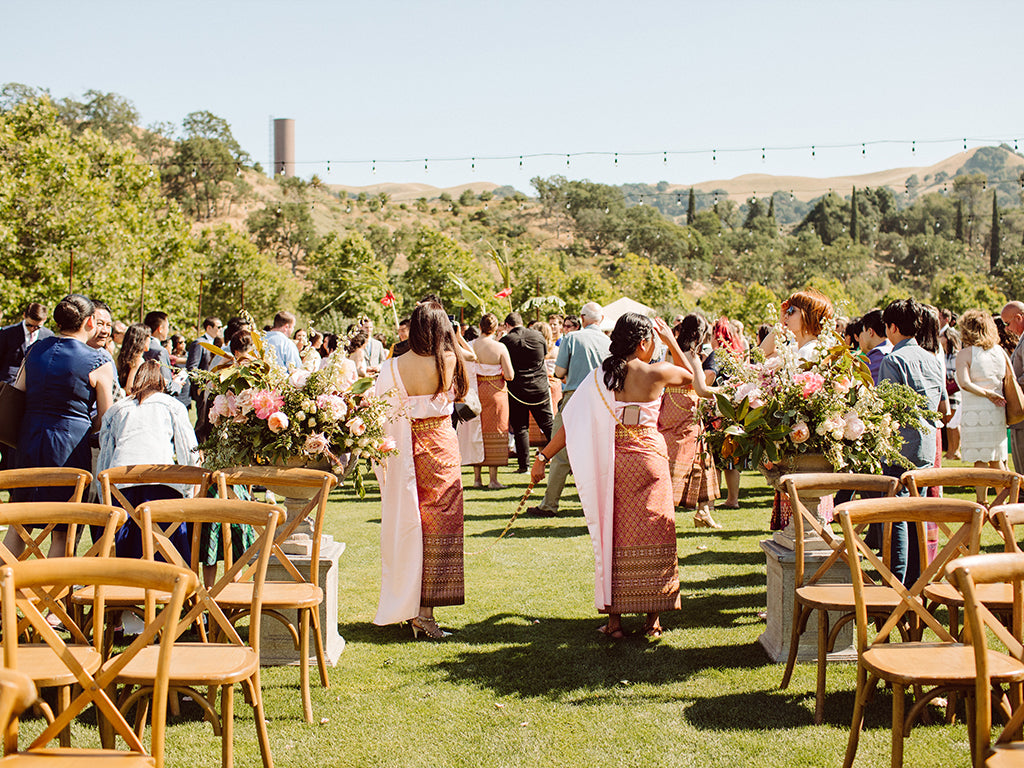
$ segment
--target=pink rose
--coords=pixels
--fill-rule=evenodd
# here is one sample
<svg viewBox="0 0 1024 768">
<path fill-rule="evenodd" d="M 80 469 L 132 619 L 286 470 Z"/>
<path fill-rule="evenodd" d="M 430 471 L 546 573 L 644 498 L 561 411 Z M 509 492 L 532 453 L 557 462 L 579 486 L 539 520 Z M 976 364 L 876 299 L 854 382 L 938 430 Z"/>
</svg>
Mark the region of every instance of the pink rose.
<svg viewBox="0 0 1024 768">
<path fill-rule="evenodd" d="M 296 389 L 300 389 L 305 386 L 312 372 L 304 368 L 297 368 L 289 375 L 288 380 L 289 384 Z"/>
<path fill-rule="evenodd" d="M 740 403 L 746 398 L 752 398 L 759 397 L 760 393 L 757 383 L 751 382 L 740 385 L 736 390 L 733 397 L 733 402 Z"/>
<path fill-rule="evenodd" d="M 848 375 L 843 375 L 833 383 L 833 387 L 839 394 L 846 394 L 851 389 L 853 382 Z"/>
<path fill-rule="evenodd" d="M 805 398 L 810 397 L 821 390 L 824 385 L 824 379 L 821 374 L 810 371 L 796 374 L 793 379 L 795 383 L 802 385 L 802 393 Z"/>
<path fill-rule="evenodd" d="M 854 441 L 862 437 L 866 430 L 866 425 L 860 418 L 856 411 L 850 411 L 845 417 L 844 439 L 850 441 Z"/>
<path fill-rule="evenodd" d="M 234 417 L 237 412 L 236 397 L 232 392 L 225 394 L 219 394 L 215 397 L 211 407 L 209 417 L 212 424 L 216 425 L 222 417 L 229 418 Z"/>
<path fill-rule="evenodd" d="M 288 428 L 289 424 L 289 420 L 287 415 L 281 411 L 272 412 L 267 419 L 267 425 L 271 432 L 277 434 Z"/>
<path fill-rule="evenodd" d="M 790 440 L 795 444 L 799 444 L 808 440 L 810 436 L 810 431 L 807 423 L 803 421 L 798 421 L 791 429 L 789 435 Z"/>
<path fill-rule="evenodd" d="M 328 418 L 334 420 L 338 420 L 343 418 L 347 415 L 348 409 L 346 402 L 342 397 L 330 394 L 319 395 L 316 401 L 317 406 L 324 411 Z"/>
<path fill-rule="evenodd" d="M 237 395 L 235 403 L 236 405 L 238 417 L 243 417 L 249 413 L 253 408 L 253 403 L 252 399 L 253 395 L 256 390 L 250 389 L 246 389 Z"/>
<path fill-rule="evenodd" d="M 781 369 L 784 363 L 783 358 L 773 355 L 763 362 L 763 370 L 770 373 Z"/>
<path fill-rule="evenodd" d="M 396 449 L 396 442 L 391 436 L 385 436 L 378 446 L 378 450 L 383 453 L 390 452 Z"/>
<path fill-rule="evenodd" d="M 346 426 L 353 435 L 360 436 L 366 432 L 366 426 L 361 417 L 355 417 L 347 422 Z"/>
<path fill-rule="evenodd" d="M 280 394 L 270 390 L 255 390 L 252 394 L 252 405 L 257 417 L 261 419 L 267 419 L 274 413 L 280 411 L 284 404 L 284 399 Z"/>
<path fill-rule="evenodd" d="M 329 445 L 327 438 L 321 433 L 313 433 L 306 438 L 303 449 L 307 454 L 314 455 L 318 455 L 323 453 L 328 449 Z"/>
</svg>

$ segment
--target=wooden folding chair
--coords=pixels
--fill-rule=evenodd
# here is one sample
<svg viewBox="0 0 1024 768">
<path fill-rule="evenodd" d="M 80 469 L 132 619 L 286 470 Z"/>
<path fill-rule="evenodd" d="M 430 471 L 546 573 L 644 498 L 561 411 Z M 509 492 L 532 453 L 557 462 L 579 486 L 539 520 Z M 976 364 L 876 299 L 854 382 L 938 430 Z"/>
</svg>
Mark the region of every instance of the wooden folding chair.
<svg viewBox="0 0 1024 768">
<path fill-rule="evenodd" d="M 55 525 L 66 525 L 68 529 L 67 547 L 74 541 L 77 527 L 88 525 L 101 527 L 104 533 L 91 547 L 84 558 L 65 558 L 72 562 L 94 557 L 107 558 L 111 553 L 115 531 L 124 523 L 125 511 L 103 505 L 78 503 L 18 502 L 0 505 L 0 523 L 16 533 L 24 545 L 20 555 L 16 555 L 4 544 L 0 542 L 0 563 L 13 566 L 21 562 L 46 559 L 41 546 Z M 15 608 L 25 612 L 30 602 L 36 610 L 48 610 L 71 635 L 67 652 L 76 656 L 78 662 L 94 672 L 104 658 L 94 648 L 89 639 L 89 628 L 83 627 L 80 611 L 73 616 L 66 609 L 67 590 L 61 587 L 18 592 Z M 57 688 L 57 715 L 70 703 L 70 688 L 77 680 L 43 641 L 23 644 L 21 651 L 21 671 L 29 675 L 40 688 Z M 37 634 L 26 617 L 17 628 L 19 633 Z M 41 700 L 40 708 L 49 721 L 53 721 L 56 714 Z M 66 731 L 61 734 L 61 746 L 69 746 L 70 733 Z"/>
<path fill-rule="evenodd" d="M 199 466 L 164 464 L 149 464 L 117 467 L 101 471 L 97 477 L 100 484 L 102 501 L 107 505 L 119 506 L 126 511 L 130 520 L 141 529 L 141 516 L 135 506 L 130 503 L 118 485 L 193 485 L 198 487 L 197 496 L 206 496 L 211 484 L 212 471 Z M 106 590 L 106 609 L 113 611 L 129 611 L 141 617 L 143 600 L 141 590 L 130 588 Z M 92 588 L 84 587 L 70 595 L 71 605 L 89 605 L 93 599 Z M 106 629 L 104 647 L 109 648 L 112 641 L 113 622 Z"/>
<path fill-rule="evenodd" d="M 163 765 L 168 679 L 173 638 L 185 596 L 195 588 L 196 578 L 190 571 L 170 565 L 139 561 L 127 562 L 109 558 L 68 559 L 59 558 L 0 566 L 0 597 L 2 613 L 4 666 L 18 670 L 24 654 L 17 641 L 18 620 L 15 600 L 19 591 L 46 589 L 55 586 L 66 590 L 76 583 L 97 586 L 92 616 L 96 655 L 104 617 L 103 586 L 132 586 L 168 593 L 171 597 L 157 616 L 154 599 L 147 601 L 147 619 L 145 629 L 127 649 L 98 666 L 83 665 L 32 603 L 24 604 L 24 616 L 43 638 L 53 657 L 65 665 L 65 673 L 75 679 L 80 692 L 53 722 L 49 723 L 26 750 L 3 758 L 0 765 L 21 766 L 36 762 L 54 765 L 80 766 L 95 759 L 126 767 Z M 142 653 L 152 653 L 156 659 L 154 682 L 154 699 L 150 747 L 148 751 L 116 706 L 111 695 L 116 675 Z M 47 745 L 91 704 L 95 705 L 98 719 L 126 744 L 128 750 L 45 749 Z M 149 645 L 159 637 L 158 645 Z"/>
<path fill-rule="evenodd" d="M 988 513 L 985 518 L 994 526 L 999 528 L 991 514 L 991 509 L 1000 505 L 1017 503 L 1020 491 L 1021 476 L 1014 472 L 988 468 L 958 467 L 942 467 L 907 471 L 901 478 L 901 482 L 908 490 L 912 497 L 919 497 L 921 488 L 940 487 L 990 487 L 996 491 L 995 498 L 989 503 L 984 504 Z M 962 594 L 950 583 L 943 580 L 926 586 L 925 597 L 929 603 L 945 605 L 948 610 L 950 630 L 953 635 L 959 634 L 959 617 L 963 604 Z M 1007 588 L 1002 585 L 987 584 L 979 588 L 990 609 L 997 602 L 1006 603 Z M 966 551 L 962 549 L 961 554 L 966 555 Z"/>
<path fill-rule="evenodd" d="M 841 583 L 833 583 L 835 566 L 840 563 L 848 567 L 845 544 L 842 538 L 834 535 L 831 525 L 822 525 L 815 514 L 802 502 L 801 493 L 811 492 L 816 497 L 844 490 L 881 496 L 893 496 L 898 486 L 898 480 L 892 477 L 843 473 L 808 473 L 783 476 L 780 481 L 792 505 L 795 534 L 794 599 L 791 623 L 791 635 L 787 665 L 779 688 L 788 688 L 796 661 L 800 638 L 806 630 L 811 613 L 818 612 L 817 659 L 817 676 L 814 721 L 819 725 L 823 719 L 827 661 L 827 654 L 833 650 L 838 636 L 843 627 L 855 618 L 855 604 L 853 588 L 844 572 Z M 809 526 L 831 549 L 829 556 L 805 582 L 805 526 Z M 866 587 L 869 616 L 887 615 L 901 600 L 892 588 L 872 584 Z M 830 611 L 841 614 L 830 630 Z"/>
<path fill-rule="evenodd" d="M 285 516 L 284 509 L 271 505 L 248 501 L 195 498 L 152 501 L 141 507 L 143 542 L 146 559 L 152 559 L 158 551 L 169 562 L 186 565 L 160 524 L 172 528 L 183 522 L 193 524 L 192 570 L 199 578 L 202 568 L 197 546 L 201 523 L 251 525 L 257 534 L 256 541 L 244 552 L 233 557 L 230 535 L 222 537 L 225 553 L 224 573 L 213 586 L 197 585 L 195 602 L 178 624 L 176 635 L 180 635 L 205 612 L 211 623 L 224 638 L 223 642 L 176 642 L 170 661 L 169 683 L 171 692 L 186 695 L 200 705 L 222 739 L 222 767 L 229 768 L 233 762 L 233 687 L 241 682 L 254 709 L 254 719 L 264 768 L 273 766 L 260 686 L 259 635 L 263 584 L 276 529 Z M 241 637 L 215 600 L 226 586 L 243 577 L 243 571 L 253 583 L 248 645 Z M 120 671 L 117 680 L 128 687 L 120 703 L 125 710 L 151 693 L 157 661 L 155 653 L 143 651 Z M 216 712 L 214 691 L 219 688 L 221 701 L 220 715 Z M 208 695 L 201 694 L 198 688 L 208 688 Z"/>
<path fill-rule="evenodd" d="M 951 564 L 949 578 L 964 594 L 966 637 L 974 652 L 976 676 L 971 722 L 972 763 L 975 768 L 1024 765 L 1024 743 L 1021 739 L 1021 729 L 1024 724 L 1024 711 L 1018 689 L 1012 711 L 994 672 L 1019 666 L 1024 677 L 1024 647 L 1021 643 L 1024 600 L 1022 585 L 1024 578 L 1024 553 L 1018 552 L 962 557 Z M 979 587 L 1007 583 L 1013 593 L 1011 619 L 1008 627 L 993 615 L 981 598 Z M 1007 714 L 1006 725 L 992 745 L 992 711 L 994 698 Z M 989 648 L 989 632 L 1008 652 L 1002 653 Z"/>
<path fill-rule="evenodd" d="M 0 730 L 2 730 L 4 742 L 4 755 L 17 750 L 18 717 L 37 702 L 38 694 L 35 684 L 27 675 L 10 668 L 0 667 Z M 0 766 L 4 761 L 0 760 Z"/>
<path fill-rule="evenodd" d="M 267 581 L 264 588 L 263 612 L 279 621 L 287 628 L 298 651 L 303 711 L 306 722 L 313 723 L 309 675 L 309 639 L 311 622 L 321 683 L 326 688 L 330 687 L 319 612 L 324 596 L 319 584 L 319 558 L 325 510 L 331 489 L 338 483 L 333 473 L 303 468 L 261 467 L 223 469 L 214 474 L 220 498 L 227 498 L 230 485 L 262 486 L 273 492 L 286 495 L 289 487 L 315 490 L 305 508 L 277 531 L 272 554 L 291 577 L 292 581 Z M 313 516 L 309 574 L 308 580 L 290 559 L 282 546 L 302 522 Z M 250 582 L 237 582 L 226 587 L 217 600 L 235 622 L 247 614 L 252 600 Z M 296 611 L 296 621 L 289 618 L 284 611 Z"/>
<path fill-rule="evenodd" d="M 972 691 L 974 683 L 974 659 L 971 649 L 960 644 L 925 607 L 923 595 L 925 586 L 942 577 L 949 562 L 960 554 L 962 547 L 972 554 L 977 554 L 985 510 L 974 502 L 952 499 L 903 497 L 852 501 L 839 506 L 836 511 L 842 525 L 850 562 L 856 605 L 856 630 L 858 657 L 856 698 L 844 768 L 850 768 L 855 757 L 866 704 L 879 679 L 890 682 L 893 692 L 892 719 L 892 766 L 898 768 L 902 765 L 905 737 L 931 700 L 952 691 Z M 872 523 L 887 524 L 902 521 L 918 526 L 922 573 L 910 588 L 906 588 L 861 537 L 858 527 Z M 861 559 L 867 561 L 884 583 L 898 592 L 901 600 L 883 623 L 872 641 L 868 642 L 868 617 Z M 938 523 L 951 534 L 935 557 L 928 563 L 925 552 L 924 526 L 929 522 Z M 915 641 L 890 643 L 890 634 L 903 619 L 915 626 Z M 908 686 L 918 690 L 932 685 L 930 692 L 919 694 L 909 712 L 905 712 L 905 694 Z M 929 629 L 938 641 L 924 642 L 923 635 Z M 1003 679 L 1011 673 L 1001 669 L 997 679 Z"/>
</svg>

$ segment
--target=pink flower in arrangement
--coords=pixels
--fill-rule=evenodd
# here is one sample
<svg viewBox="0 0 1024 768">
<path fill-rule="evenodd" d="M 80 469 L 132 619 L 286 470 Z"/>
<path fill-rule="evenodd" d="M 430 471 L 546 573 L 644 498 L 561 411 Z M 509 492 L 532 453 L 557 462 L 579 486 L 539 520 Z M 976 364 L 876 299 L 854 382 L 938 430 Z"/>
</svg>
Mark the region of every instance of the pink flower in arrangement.
<svg viewBox="0 0 1024 768">
<path fill-rule="evenodd" d="M 771 356 L 763 364 L 763 370 L 769 373 L 777 371 L 781 369 L 784 363 L 783 358 L 776 356 Z"/>
<path fill-rule="evenodd" d="M 389 436 L 385 436 L 378 446 L 378 450 L 385 453 L 395 450 L 396 446 L 395 440 Z"/>
<path fill-rule="evenodd" d="M 211 407 L 209 416 L 211 424 L 217 425 L 221 418 L 229 418 L 234 417 L 237 413 L 236 396 L 231 392 L 226 394 L 219 394 L 215 397 Z"/>
<path fill-rule="evenodd" d="M 757 382 L 748 382 L 740 385 L 736 390 L 733 396 L 733 401 L 736 403 L 741 403 L 745 398 L 752 397 L 756 397 L 760 395 Z"/>
<path fill-rule="evenodd" d="M 850 411 L 845 416 L 845 420 L 844 439 L 850 441 L 854 441 L 862 437 L 866 430 L 866 425 L 859 416 L 856 411 Z"/>
<path fill-rule="evenodd" d="M 314 455 L 318 455 L 324 453 L 329 448 L 329 442 L 323 433 L 313 433 L 306 438 L 303 449 L 307 454 Z"/>
<path fill-rule="evenodd" d="M 245 389 L 235 397 L 235 403 L 237 411 L 237 417 L 243 417 L 253 410 L 253 404 L 252 397 L 255 390 L 251 389 Z"/>
<path fill-rule="evenodd" d="M 849 392 L 853 384 L 852 380 L 848 375 L 843 375 L 833 382 L 833 387 L 835 391 L 841 394 L 845 394 Z"/>
<path fill-rule="evenodd" d="M 316 401 L 317 406 L 324 411 L 328 418 L 335 420 L 343 419 L 347 414 L 348 408 L 344 398 L 336 395 L 329 394 L 319 395 Z"/>
<path fill-rule="evenodd" d="M 802 393 L 805 398 L 808 398 L 820 391 L 824 385 L 824 379 L 822 375 L 812 371 L 799 373 L 794 375 L 793 379 L 796 384 L 802 385 Z"/>
<path fill-rule="evenodd" d="M 289 424 L 289 419 L 287 415 L 280 410 L 272 412 L 267 419 L 267 425 L 271 432 L 277 434 L 288 428 Z"/>
<path fill-rule="evenodd" d="M 252 394 L 252 405 L 257 417 L 261 419 L 268 419 L 274 413 L 280 410 L 284 404 L 284 398 L 278 393 L 272 390 L 255 390 Z"/>
<path fill-rule="evenodd" d="M 807 423 L 803 421 L 798 421 L 791 429 L 789 435 L 791 441 L 795 444 L 799 444 L 808 440 L 810 436 L 810 431 Z"/>
<path fill-rule="evenodd" d="M 367 428 L 362 418 L 356 417 L 347 422 L 346 426 L 354 436 L 360 436 L 364 434 Z"/>
</svg>

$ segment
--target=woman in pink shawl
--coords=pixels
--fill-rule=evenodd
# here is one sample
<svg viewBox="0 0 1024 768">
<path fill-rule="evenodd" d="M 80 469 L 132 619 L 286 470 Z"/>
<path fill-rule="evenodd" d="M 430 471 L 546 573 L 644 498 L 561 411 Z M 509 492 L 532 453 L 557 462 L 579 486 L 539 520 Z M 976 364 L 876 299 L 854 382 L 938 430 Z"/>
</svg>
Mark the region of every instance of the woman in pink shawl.
<svg viewBox="0 0 1024 768">
<path fill-rule="evenodd" d="M 658 334 L 676 359 L 687 365 L 667 324 L 635 313 L 627 313 L 620 317 L 611 335 L 609 357 L 580 385 L 563 414 L 563 426 L 539 453 L 530 472 L 532 481 L 543 480 L 545 463 L 564 446 L 568 452 L 595 553 L 595 604 L 598 611 L 608 614 L 608 621 L 598 631 L 614 640 L 624 637 L 621 620 L 623 613 L 646 613 L 645 634 L 653 639 L 661 636 L 660 612 L 680 608 L 673 489 L 665 440 L 657 428 L 661 397 L 666 386 L 682 386 L 692 380 L 692 370 L 666 362 L 651 364 Z"/>
</svg>

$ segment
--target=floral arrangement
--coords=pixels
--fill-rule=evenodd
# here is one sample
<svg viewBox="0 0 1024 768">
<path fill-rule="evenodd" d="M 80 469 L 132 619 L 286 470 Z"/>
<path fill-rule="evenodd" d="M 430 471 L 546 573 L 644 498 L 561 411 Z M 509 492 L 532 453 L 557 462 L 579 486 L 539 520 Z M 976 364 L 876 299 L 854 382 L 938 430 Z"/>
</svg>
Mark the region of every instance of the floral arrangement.
<svg viewBox="0 0 1024 768">
<path fill-rule="evenodd" d="M 807 361 L 796 357 L 795 345 L 781 343 L 788 333 L 778 324 L 775 331 L 780 342 L 776 355 L 767 359 L 755 348 L 750 363 L 729 357 L 722 362 L 726 380 L 705 413 L 710 447 L 722 457 L 739 465 L 771 471 L 778 462 L 798 454 L 821 454 L 838 471 L 881 473 L 882 464 L 911 466 L 899 453 L 903 442 L 900 427 L 917 427 L 923 419 L 934 420 L 939 415 L 927 409 L 924 398 L 905 385 L 884 381 L 875 387 L 866 363 L 835 336 L 821 336 L 818 360 Z"/>
<path fill-rule="evenodd" d="M 363 378 L 349 384 L 342 363 L 343 357 L 335 353 L 321 369 L 317 357 L 311 360 L 308 367 L 287 370 L 279 365 L 274 351 L 265 341 L 261 332 L 252 331 L 255 354 L 236 362 L 226 350 L 204 343 L 205 348 L 228 361 L 210 371 L 194 370 L 190 374 L 213 398 L 209 416 L 212 429 L 209 439 L 202 445 L 205 466 L 213 468 L 281 463 L 296 459 L 312 462 L 329 462 L 336 470 L 356 463 L 360 457 L 379 462 L 396 451 L 393 440 L 385 436 L 383 429 L 388 407 L 387 401 L 370 393 L 373 379 Z M 361 491 L 361 472 L 352 474 L 357 488 Z M 253 319 L 242 315 L 254 327 Z"/>
</svg>

